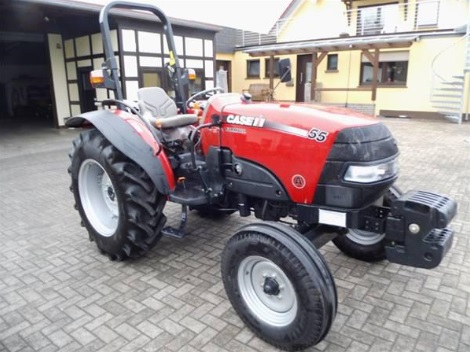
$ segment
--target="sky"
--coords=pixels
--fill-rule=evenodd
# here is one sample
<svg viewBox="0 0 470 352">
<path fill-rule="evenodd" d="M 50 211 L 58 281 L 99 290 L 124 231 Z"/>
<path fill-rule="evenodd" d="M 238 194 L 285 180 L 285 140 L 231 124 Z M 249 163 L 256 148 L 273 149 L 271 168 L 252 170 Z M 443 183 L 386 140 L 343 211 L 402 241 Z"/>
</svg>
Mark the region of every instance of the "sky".
<svg viewBox="0 0 470 352">
<path fill-rule="evenodd" d="M 264 33 L 268 32 L 292 0 L 130 0 L 134 2 L 150 3 L 160 8 L 166 15 L 170 17 L 201 22 L 253 31 Z M 97 0 L 92 2 L 106 4 L 109 0 Z M 91 0 L 85 0 L 84 1 L 91 2 Z"/>
</svg>

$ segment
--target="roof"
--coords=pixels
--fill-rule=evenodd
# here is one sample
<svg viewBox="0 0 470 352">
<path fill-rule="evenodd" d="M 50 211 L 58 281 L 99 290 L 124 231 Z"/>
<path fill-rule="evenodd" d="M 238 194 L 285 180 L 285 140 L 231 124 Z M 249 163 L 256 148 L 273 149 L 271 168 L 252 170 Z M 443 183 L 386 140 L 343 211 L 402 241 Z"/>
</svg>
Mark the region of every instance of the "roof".
<svg viewBox="0 0 470 352">
<path fill-rule="evenodd" d="M 19 2 L 28 3 L 39 5 L 43 5 L 52 7 L 63 8 L 80 11 L 94 13 L 99 13 L 104 6 L 104 5 L 90 2 L 93 0 L 15 0 Z M 195 21 L 191 21 L 169 17 L 170 22 L 174 26 L 182 26 L 216 32 L 220 31 L 222 27 Z M 111 13 L 119 16 L 123 16 L 137 19 L 153 21 L 159 21 L 157 17 L 151 14 L 136 11 L 132 11 L 121 9 L 113 9 Z"/>
<path fill-rule="evenodd" d="M 274 34 L 277 29 L 277 25 L 276 24 L 281 21 L 289 18 L 298 8 L 302 4 L 303 0 L 292 0 L 278 19 L 269 32 L 270 35 Z"/>
<path fill-rule="evenodd" d="M 388 35 L 365 37 L 347 37 L 330 39 L 316 40 L 282 43 L 258 46 L 244 49 L 243 51 L 253 56 L 259 56 L 282 55 L 308 53 L 327 51 L 339 51 L 369 49 L 380 48 L 378 49 L 386 48 L 409 47 L 420 35 L 407 33 L 409 34 Z"/>
</svg>

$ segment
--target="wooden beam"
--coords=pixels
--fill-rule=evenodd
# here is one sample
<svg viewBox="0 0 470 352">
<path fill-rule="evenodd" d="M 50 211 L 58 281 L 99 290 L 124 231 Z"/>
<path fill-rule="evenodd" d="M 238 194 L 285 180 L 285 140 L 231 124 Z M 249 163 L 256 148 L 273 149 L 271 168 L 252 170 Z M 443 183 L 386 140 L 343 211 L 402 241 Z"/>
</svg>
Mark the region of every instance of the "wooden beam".
<svg viewBox="0 0 470 352">
<path fill-rule="evenodd" d="M 325 58 L 328 53 L 328 51 L 323 51 L 316 61 L 316 66 L 318 67 L 322 60 Z"/>
<path fill-rule="evenodd" d="M 272 54 L 269 58 L 269 86 L 271 93 L 274 87 L 274 57 Z"/>
<path fill-rule="evenodd" d="M 315 52 L 316 53 L 312 53 L 312 68 L 311 87 L 311 101 L 315 101 L 315 92 L 317 76 L 317 53 Z"/>
<path fill-rule="evenodd" d="M 375 51 L 374 59 L 373 64 L 373 74 L 372 91 L 372 95 L 371 99 L 374 103 L 376 99 L 378 82 L 377 81 L 378 77 L 379 63 L 379 57 L 380 49 L 376 48 Z"/>
<path fill-rule="evenodd" d="M 368 50 L 362 49 L 362 52 L 367 58 L 370 62 L 372 64 L 373 64 L 375 59 L 374 55 L 369 52 Z"/>
</svg>

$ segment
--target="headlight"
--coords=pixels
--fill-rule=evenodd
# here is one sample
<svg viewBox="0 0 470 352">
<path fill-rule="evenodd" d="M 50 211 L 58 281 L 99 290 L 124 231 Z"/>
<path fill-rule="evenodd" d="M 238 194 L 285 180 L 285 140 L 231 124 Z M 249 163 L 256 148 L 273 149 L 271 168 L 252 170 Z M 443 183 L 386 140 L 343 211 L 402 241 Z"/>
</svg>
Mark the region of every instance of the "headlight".
<svg viewBox="0 0 470 352">
<path fill-rule="evenodd" d="M 371 183 L 387 179 L 394 176 L 398 173 L 398 164 L 397 159 L 393 159 L 384 163 L 373 165 L 350 165 L 347 170 L 344 176 L 344 180 L 346 181 L 362 183 Z"/>
</svg>

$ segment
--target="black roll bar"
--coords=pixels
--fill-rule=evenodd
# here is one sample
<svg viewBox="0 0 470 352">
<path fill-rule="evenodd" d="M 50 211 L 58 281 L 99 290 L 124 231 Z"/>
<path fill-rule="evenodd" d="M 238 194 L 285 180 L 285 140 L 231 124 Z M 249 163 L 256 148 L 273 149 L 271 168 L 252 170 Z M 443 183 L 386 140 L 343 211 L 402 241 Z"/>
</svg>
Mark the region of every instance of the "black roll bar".
<svg viewBox="0 0 470 352">
<path fill-rule="evenodd" d="M 149 4 L 142 4 L 119 0 L 110 2 L 102 8 L 99 17 L 99 21 L 102 35 L 106 58 L 106 67 L 111 70 L 111 77 L 115 83 L 115 93 L 117 100 L 123 100 L 123 95 L 118 73 L 118 68 L 113 49 L 111 39 L 109 23 L 109 13 L 111 9 L 115 8 L 147 11 L 152 13 L 158 17 L 162 24 L 169 50 L 170 64 L 172 71 L 172 80 L 175 86 L 176 102 L 183 110 L 182 112 L 186 114 L 186 99 L 183 85 L 182 72 L 179 64 L 179 60 L 175 48 L 171 23 L 164 13 L 156 6 Z"/>
</svg>

